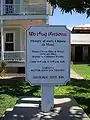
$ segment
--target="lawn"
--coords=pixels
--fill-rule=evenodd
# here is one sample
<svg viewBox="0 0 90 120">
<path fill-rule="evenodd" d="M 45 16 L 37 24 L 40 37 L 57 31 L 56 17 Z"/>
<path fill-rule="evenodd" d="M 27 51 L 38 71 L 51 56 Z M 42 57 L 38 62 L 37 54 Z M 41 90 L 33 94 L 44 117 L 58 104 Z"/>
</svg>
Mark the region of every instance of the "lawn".
<svg viewBox="0 0 90 120">
<path fill-rule="evenodd" d="M 75 71 L 82 76 L 87 80 L 90 80 L 90 64 L 72 64 L 72 66 L 71 66 L 74 71 Z"/>
<path fill-rule="evenodd" d="M 73 69 L 74 70 L 81 74 L 84 78 L 85 76 L 85 80 L 81 80 L 71 79 L 71 81 L 65 86 L 55 86 L 55 96 L 64 95 L 70 95 L 74 97 L 78 103 L 84 110 L 88 115 L 90 118 L 90 74 L 89 76 L 90 72 L 89 73 L 90 69 L 90 66 L 89 66 L 85 64 L 83 65 L 73 65 L 71 66 Z M 19 81 L 20 82 L 13 84 L 15 85 L 5 85 L 0 86 L 0 117 L 3 114 L 6 108 L 13 107 L 17 99 L 21 96 L 40 96 L 40 87 L 37 87 L 31 86 L 27 83 Z"/>
<path fill-rule="evenodd" d="M 20 96 L 40 96 L 40 87 L 29 86 L 31 85 L 27 84 L 29 83 L 23 82 L 19 80 L 20 81 L 15 83 L 14 81 L 14 84 L 10 85 L 0 85 L 0 118 L 2 116 L 7 108 L 12 108 L 15 104 L 17 100 Z"/>
</svg>

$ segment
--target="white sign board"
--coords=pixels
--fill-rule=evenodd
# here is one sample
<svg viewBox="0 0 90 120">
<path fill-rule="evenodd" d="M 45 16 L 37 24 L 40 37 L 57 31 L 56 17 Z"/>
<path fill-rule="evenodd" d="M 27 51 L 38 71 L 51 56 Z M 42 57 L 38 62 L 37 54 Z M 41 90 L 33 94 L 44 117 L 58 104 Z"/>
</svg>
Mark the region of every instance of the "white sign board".
<svg viewBox="0 0 90 120">
<path fill-rule="evenodd" d="M 32 83 L 37 85 L 40 84 L 52 84 L 56 85 L 58 84 L 62 85 L 66 83 L 66 82 L 70 80 L 70 31 L 64 26 L 31 26 L 26 32 L 26 38 L 27 36 L 26 45 L 26 80 Z"/>
</svg>

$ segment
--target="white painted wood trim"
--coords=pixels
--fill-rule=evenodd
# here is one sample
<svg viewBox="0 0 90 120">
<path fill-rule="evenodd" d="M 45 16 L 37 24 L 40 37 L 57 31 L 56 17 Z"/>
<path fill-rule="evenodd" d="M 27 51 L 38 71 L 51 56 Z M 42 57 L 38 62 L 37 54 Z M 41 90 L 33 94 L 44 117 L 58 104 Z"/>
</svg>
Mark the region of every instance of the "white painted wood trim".
<svg viewBox="0 0 90 120">
<path fill-rule="evenodd" d="M 22 52 L 22 29 L 20 29 L 20 49 Z"/>
<path fill-rule="evenodd" d="M 7 25 L 3 26 L 5 30 L 5 28 L 20 28 L 24 30 L 26 30 L 21 26 L 5 26 Z M 0 27 L 1 29 L 1 25 Z"/>
<path fill-rule="evenodd" d="M 1 0 L 1 17 L 3 14 L 3 0 Z M 2 18 L 2 20 L 3 20 L 3 19 Z"/>
<path fill-rule="evenodd" d="M 20 13 L 23 14 L 24 10 L 23 12 L 24 8 L 24 0 L 20 0 Z"/>
<path fill-rule="evenodd" d="M 0 20 L 29 20 L 27 19 L 32 20 L 44 20 L 48 19 L 48 15 L 2 15 L 4 16 L 0 16 Z"/>
</svg>

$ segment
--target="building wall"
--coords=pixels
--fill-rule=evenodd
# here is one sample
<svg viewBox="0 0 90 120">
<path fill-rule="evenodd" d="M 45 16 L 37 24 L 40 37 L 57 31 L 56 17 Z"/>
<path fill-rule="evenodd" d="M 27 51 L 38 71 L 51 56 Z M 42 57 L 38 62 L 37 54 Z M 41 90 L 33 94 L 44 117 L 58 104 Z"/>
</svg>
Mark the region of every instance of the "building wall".
<svg viewBox="0 0 90 120">
<path fill-rule="evenodd" d="M 11 25 L 11 27 L 18 26 L 23 27 L 21 28 L 26 29 L 31 25 L 39 25 L 46 24 L 46 20 L 11 20 L 7 21 L 4 21 L 4 26 L 10 27 Z"/>
<path fill-rule="evenodd" d="M 46 21 L 44 20 L 14 20 L 10 21 L 4 21 L 4 33 L 7 32 L 14 32 L 15 34 L 15 51 L 21 51 L 19 50 L 24 51 L 25 49 L 25 30 L 29 27 L 33 25 L 42 25 L 46 24 Z"/>
<path fill-rule="evenodd" d="M 73 61 L 75 61 L 75 57 L 78 55 L 75 54 L 77 54 L 81 51 L 79 50 L 78 52 L 74 51 L 77 49 L 75 49 L 78 45 L 78 47 L 82 47 L 82 61 L 80 62 L 84 61 L 87 62 L 88 60 L 88 48 L 90 45 L 90 31 L 88 31 L 88 30 L 83 28 L 81 32 L 81 28 L 80 30 L 75 30 L 77 31 L 72 30 L 71 37 L 72 53 L 72 57 L 71 55 Z M 78 56 L 79 57 L 80 57 L 80 55 Z"/>
<path fill-rule="evenodd" d="M 84 34 L 80 34 L 76 33 L 78 34 L 71 34 L 71 44 L 78 44 L 76 45 L 82 44 L 82 45 L 86 44 L 86 45 L 90 44 L 90 34 L 86 34 L 82 33 Z"/>
<path fill-rule="evenodd" d="M 14 32 L 15 34 L 15 51 L 20 51 L 20 28 L 4 28 L 4 33 L 7 32 Z M 5 37 L 5 36 L 4 35 L 4 37 Z"/>
<path fill-rule="evenodd" d="M 17 73 L 18 72 L 18 68 L 16 67 L 17 68 L 13 67 L 15 68 L 11 67 L 6 67 L 6 73 Z"/>
<path fill-rule="evenodd" d="M 25 36 L 25 32 L 27 28 L 33 25 L 45 25 L 46 24 L 46 21 L 43 20 L 32 20 L 31 22 L 30 20 L 24 21 L 23 20 L 17 21 L 16 22 L 13 21 L 10 23 L 10 25 L 13 23 L 15 25 L 15 23 L 17 24 L 17 23 L 22 25 L 20 25 L 22 27 L 20 28 L 20 39 L 22 40 L 20 41 L 20 50 L 23 51 L 25 50 L 25 43 L 27 42 L 25 41 L 26 38 L 25 37 L 27 37 Z M 20 22 L 22 22 L 20 23 Z M 13 22 L 14 22 L 14 23 Z"/>
</svg>

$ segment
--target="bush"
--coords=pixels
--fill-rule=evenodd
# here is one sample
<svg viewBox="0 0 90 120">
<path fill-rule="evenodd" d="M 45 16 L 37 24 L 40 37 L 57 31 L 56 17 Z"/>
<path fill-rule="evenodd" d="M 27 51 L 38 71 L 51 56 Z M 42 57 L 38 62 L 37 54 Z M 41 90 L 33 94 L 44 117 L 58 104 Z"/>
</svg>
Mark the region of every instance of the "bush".
<svg viewBox="0 0 90 120">
<path fill-rule="evenodd" d="M 0 75 L 1 77 L 5 76 L 6 69 L 6 65 L 7 65 L 6 61 L 2 60 L 0 64 L 1 64 L 1 68 Z"/>
</svg>

